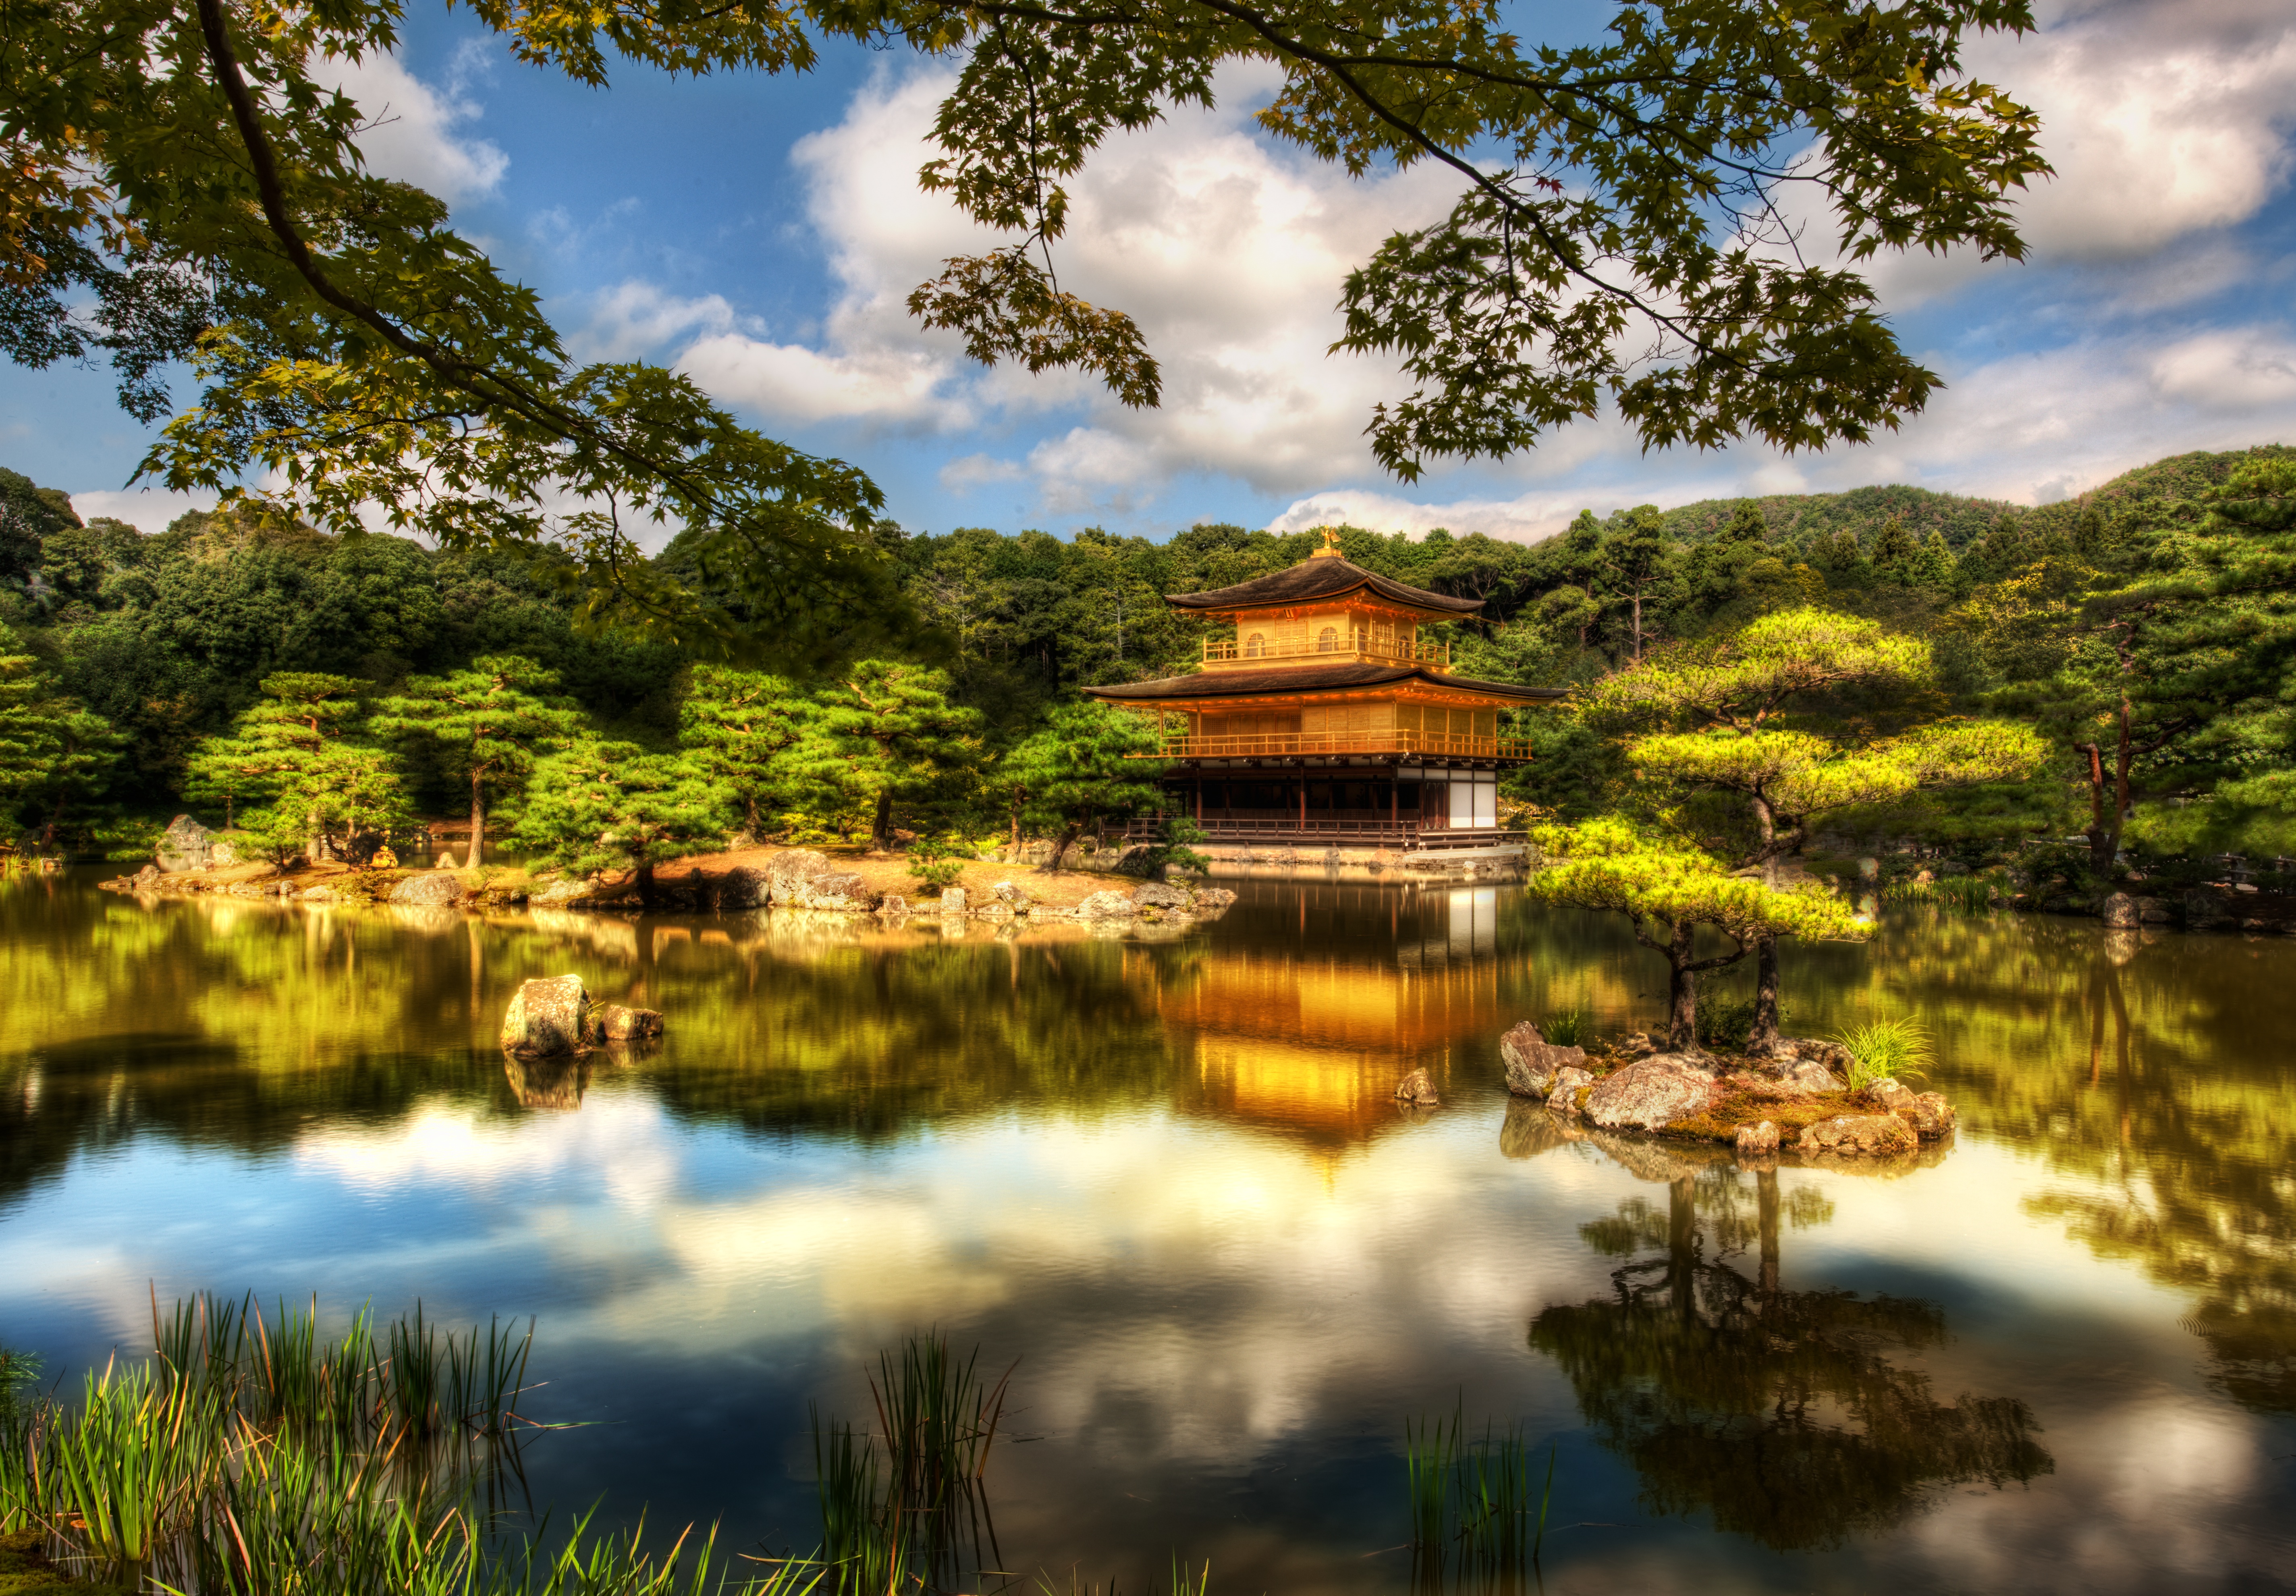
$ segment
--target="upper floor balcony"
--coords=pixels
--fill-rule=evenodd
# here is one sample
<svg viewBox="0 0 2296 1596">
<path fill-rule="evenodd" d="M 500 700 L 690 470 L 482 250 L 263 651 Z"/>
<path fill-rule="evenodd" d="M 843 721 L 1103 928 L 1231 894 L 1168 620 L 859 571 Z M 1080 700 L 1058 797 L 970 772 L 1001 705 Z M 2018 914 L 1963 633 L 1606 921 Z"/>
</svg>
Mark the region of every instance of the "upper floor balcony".
<svg viewBox="0 0 2296 1596">
<path fill-rule="evenodd" d="M 1189 734 L 1167 732 L 1156 752 L 1129 756 L 1136 758 L 1158 759 L 1353 755 L 1423 755 L 1526 761 L 1532 757 L 1527 739 L 1401 730 L 1372 729 L 1327 732 L 1275 732 L 1237 734 Z"/>
<path fill-rule="evenodd" d="M 1449 670 L 1448 644 L 1381 636 L 1367 629 L 1347 631 L 1326 626 L 1311 637 L 1267 637 L 1248 634 L 1240 639 L 1204 640 L 1201 659 L 1206 667 L 1217 668 L 1254 668 L 1273 661 L 1352 662 L 1429 666 L 1438 670 Z"/>
</svg>

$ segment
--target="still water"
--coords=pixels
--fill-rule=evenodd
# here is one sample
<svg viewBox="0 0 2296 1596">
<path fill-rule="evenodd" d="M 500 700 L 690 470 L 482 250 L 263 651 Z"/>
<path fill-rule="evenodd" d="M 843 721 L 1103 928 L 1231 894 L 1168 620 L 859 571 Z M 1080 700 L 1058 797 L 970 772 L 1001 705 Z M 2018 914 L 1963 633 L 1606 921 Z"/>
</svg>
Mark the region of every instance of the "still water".
<svg viewBox="0 0 2296 1596">
<path fill-rule="evenodd" d="M 1609 1031 L 1656 1018 L 1663 971 L 1611 923 L 1529 904 L 1517 890 L 1251 885 L 1226 920 L 1168 943 L 851 930 L 780 917 L 463 916 L 111 897 L 83 876 L 0 884 L 0 1338 L 67 1373 L 149 1343 L 151 1302 L 209 1289 L 463 1320 L 535 1316 L 537 1435 L 522 1452 L 531 1500 L 624 1521 L 718 1520 L 722 1546 L 808 1549 L 816 1538 L 808 1409 L 863 1418 L 874 1353 L 930 1326 L 1012 1375 L 1014 1408 L 988 1478 L 1002 1567 L 1136 1590 L 1209 1559 L 1216 1592 L 1406 1590 L 1403 1424 L 1436 1411 L 1521 1428 L 1554 1475 L 1544 1591 L 2251 1591 L 2296 1584 L 2296 940 L 2112 934 L 2083 921 L 1900 915 L 1868 947 L 1810 949 L 1788 966 L 1791 1027 L 1807 1035 L 1916 1009 L 1930 1021 L 1962 1130 L 1942 1154 L 1887 1175 L 1788 1167 L 1770 1176 L 1556 1136 L 1498 1090 L 1497 1036 L 1513 1020 L 1580 1003 Z M 490 1035 L 516 982 L 572 970 L 599 994 L 668 1011 L 660 1052 L 554 1074 L 506 1066 Z M 1446 1106 L 1405 1116 L 1389 1093 L 1414 1065 L 1433 1073 Z"/>
</svg>

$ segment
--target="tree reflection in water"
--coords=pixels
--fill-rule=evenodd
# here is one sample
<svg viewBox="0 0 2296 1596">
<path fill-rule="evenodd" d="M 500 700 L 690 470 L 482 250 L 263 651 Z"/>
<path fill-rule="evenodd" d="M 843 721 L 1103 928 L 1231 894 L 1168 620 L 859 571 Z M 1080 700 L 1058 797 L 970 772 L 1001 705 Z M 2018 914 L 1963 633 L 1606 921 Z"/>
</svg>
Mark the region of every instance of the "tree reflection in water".
<svg viewBox="0 0 2296 1596">
<path fill-rule="evenodd" d="M 1595 1251 L 1630 1259 L 1613 1271 L 1611 1297 L 1543 1309 L 1529 1328 L 1530 1346 L 1556 1359 L 1600 1441 L 1635 1465 L 1650 1511 L 1682 1515 L 1710 1510 L 1718 1528 L 1750 1535 L 1779 1551 L 1821 1547 L 1900 1522 L 1923 1510 L 1939 1488 L 1978 1479 L 1997 1486 L 2054 1471 L 2053 1459 L 2032 1437 L 2038 1427 L 2024 1402 L 1999 1396 L 1938 1401 L 1924 1373 L 1892 1363 L 1940 1344 L 1947 1337 L 1943 1311 L 1925 1300 L 1832 1290 L 1784 1290 L 1779 1284 L 1779 1226 L 1823 1223 L 1831 1210 L 1817 1193 L 1800 1189 L 1783 1199 L 1775 1170 L 1756 1174 L 1751 1215 L 1736 1168 L 1685 1169 L 1670 1184 L 1663 1214 L 1637 1198 L 1580 1232 Z M 1729 1262 L 1751 1240 L 1759 1247 L 1752 1278 Z"/>
</svg>

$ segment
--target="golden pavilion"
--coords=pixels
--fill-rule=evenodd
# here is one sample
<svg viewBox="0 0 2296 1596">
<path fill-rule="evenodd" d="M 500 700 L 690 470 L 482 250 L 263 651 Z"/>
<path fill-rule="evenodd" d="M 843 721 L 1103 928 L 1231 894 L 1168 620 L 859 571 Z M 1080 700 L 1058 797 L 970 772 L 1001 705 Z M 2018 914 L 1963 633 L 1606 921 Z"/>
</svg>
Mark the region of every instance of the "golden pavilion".
<svg viewBox="0 0 2296 1596">
<path fill-rule="evenodd" d="M 1447 645 L 1420 637 L 1423 626 L 1473 616 L 1484 604 L 1412 587 L 1350 563 L 1325 533 L 1326 545 L 1292 567 L 1225 588 L 1165 598 L 1173 610 L 1234 625 L 1234 634 L 1206 637 L 1200 671 L 1162 680 L 1086 688 L 1090 696 L 1154 716 L 1171 813 L 1195 819 L 1212 842 L 1266 841 L 1409 848 L 1487 846 L 1517 839 L 1497 825 L 1497 773 L 1530 758 L 1527 743 L 1502 733 L 1502 711 L 1562 700 L 1563 691 L 1475 680 L 1451 674 Z"/>
</svg>

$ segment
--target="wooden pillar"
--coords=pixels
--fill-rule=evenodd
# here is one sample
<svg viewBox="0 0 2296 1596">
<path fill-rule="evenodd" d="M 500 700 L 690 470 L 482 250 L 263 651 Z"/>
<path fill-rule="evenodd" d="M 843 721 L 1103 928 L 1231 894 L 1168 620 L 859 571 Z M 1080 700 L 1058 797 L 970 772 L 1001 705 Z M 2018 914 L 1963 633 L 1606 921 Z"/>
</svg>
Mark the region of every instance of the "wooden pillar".
<svg viewBox="0 0 2296 1596">
<path fill-rule="evenodd" d="M 1306 789 L 1308 784 L 1308 778 L 1303 766 L 1300 778 L 1299 814 L 1299 823 L 1300 830 L 1304 833 L 1306 830 L 1307 808 Z"/>
<path fill-rule="evenodd" d="M 1200 824 L 1203 818 L 1202 785 L 1203 778 L 1200 770 L 1194 780 L 1194 819 Z"/>
</svg>

